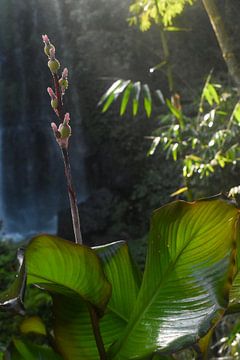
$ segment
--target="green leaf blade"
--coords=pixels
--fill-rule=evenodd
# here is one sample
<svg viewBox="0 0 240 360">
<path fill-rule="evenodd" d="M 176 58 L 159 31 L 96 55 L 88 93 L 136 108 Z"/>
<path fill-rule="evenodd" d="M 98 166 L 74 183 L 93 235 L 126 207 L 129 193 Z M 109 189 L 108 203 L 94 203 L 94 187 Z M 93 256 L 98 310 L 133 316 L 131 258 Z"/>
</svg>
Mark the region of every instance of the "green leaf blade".
<svg viewBox="0 0 240 360">
<path fill-rule="evenodd" d="M 120 116 L 123 116 L 124 112 L 125 113 L 129 100 L 130 96 L 133 86 L 134 85 L 130 82 L 127 86 L 124 92 L 121 104 L 120 111 Z"/>
<path fill-rule="evenodd" d="M 112 343 L 116 341 L 125 328 L 129 317 L 135 303 L 139 288 L 140 279 L 137 270 L 135 269 L 128 252 L 127 244 L 123 242 L 117 242 L 93 248 L 93 250 L 101 260 L 107 280 L 112 283 L 112 294 L 106 310 L 104 316 L 99 319 L 99 324 L 103 341 L 106 349 L 108 349 Z M 53 328 L 55 341 L 58 351 L 63 355 L 65 360 L 97 360 L 99 356 L 92 330 L 92 326 L 89 315 L 88 305 L 77 296 L 69 296 L 62 294 L 53 294 L 53 301 L 54 321 Z"/>
<path fill-rule="evenodd" d="M 148 118 L 151 116 L 152 108 L 152 99 L 150 90 L 148 85 L 146 84 L 144 84 L 142 88 L 143 90 L 144 102 L 144 106 L 146 114 Z"/>
<path fill-rule="evenodd" d="M 194 343 L 208 331 L 221 317 L 228 304 L 229 286 L 229 278 L 233 277 L 234 271 L 232 266 L 236 239 L 236 229 L 239 212 L 234 206 L 223 200 L 218 199 L 187 203 L 180 201 L 174 202 L 161 208 L 154 213 L 149 239 L 149 247 L 145 272 L 142 284 L 134 310 L 124 334 L 110 350 L 110 355 L 115 359 L 128 358 L 141 358 L 149 356 L 155 352 L 175 351 Z"/>
<path fill-rule="evenodd" d="M 138 112 L 139 104 L 139 100 L 141 89 L 141 82 L 138 81 L 133 84 L 133 104 L 132 106 L 133 116 L 136 116 Z"/>
<path fill-rule="evenodd" d="M 104 310 L 111 294 L 111 287 L 105 276 L 100 262 L 94 251 L 87 247 L 82 245 L 75 244 L 57 237 L 48 235 L 42 235 L 33 239 L 28 246 L 26 252 L 27 284 L 36 284 L 43 288 L 53 292 L 61 293 L 67 295 L 72 294 L 76 294 L 84 300 L 89 302 L 94 306 L 100 310 Z"/>
</svg>

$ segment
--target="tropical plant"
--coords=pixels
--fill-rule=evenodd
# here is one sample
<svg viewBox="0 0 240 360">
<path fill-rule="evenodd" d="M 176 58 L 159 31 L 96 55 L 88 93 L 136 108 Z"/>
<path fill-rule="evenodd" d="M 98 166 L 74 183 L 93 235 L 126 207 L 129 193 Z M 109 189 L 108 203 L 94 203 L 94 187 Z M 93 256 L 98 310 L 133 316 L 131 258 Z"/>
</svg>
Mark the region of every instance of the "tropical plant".
<svg viewBox="0 0 240 360">
<path fill-rule="evenodd" d="M 165 99 L 161 91 L 157 90 L 154 94 L 162 104 L 162 114 L 156 117 L 156 128 L 152 134 L 146 135 L 152 142 L 147 155 L 153 155 L 159 146 L 164 153 L 167 160 L 171 155 L 173 160 L 181 163 L 184 182 L 184 187 L 177 191 L 176 195 L 191 188 L 191 180 L 197 177 L 201 179 L 208 176 L 215 171 L 218 167 L 223 168 L 229 164 L 235 166 L 240 158 L 240 147 L 238 139 L 240 120 L 240 106 L 237 93 L 234 89 L 225 89 L 219 84 L 214 83 L 211 78 L 213 73 L 211 71 L 203 87 L 198 105 L 194 111 L 195 115 L 190 117 L 184 114 L 184 109 L 181 105 L 180 96 L 177 94 L 173 95 L 171 99 Z M 132 114 L 136 117 L 141 97 L 141 86 L 140 82 L 133 83 L 130 81 L 118 80 L 113 84 L 103 96 L 100 102 L 103 106 L 103 112 L 107 111 L 112 102 L 122 94 L 122 98 L 120 108 L 120 115 L 123 116 L 126 111 L 128 103 L 132 100 Z M 152 96 L 149 87 L 145 83 L 142 90 L 144 107 L 147 116 L 150 117 L 153 106 Z"/>
<path fill-rule="evenodd" d="M 205 178 L 214 173 L 216 169 L 223 168 L 227 165 L 235 166 L 239 160 L 239 153 L 240 149 L 238 138 L 240 114 L 240 108 L 238 96 L 239 88 L 225 89 L 219 84 L 215 84 L 212 80 L 212 70 L 207 78 L 200 95 L 198 104 L 189 116 L 182 105 L 180 95 L 174 91 L 174 82 L 167 39 L 165 35 L 166 31 L 177 31 L 182 30 L 172 26 L 174 18 L 181 13 L 187 4 L 192 5 L 194 1 L 179 0 L 169 1 L 148 0 L 142 1 L 134 0 L 129 9 L 132 16 L 129 20 L 131 25 L 138 25 L 141 31 L 149 30 L 153 23 L 159 27 L 163 57 L 158 65 L 150 68 L 150 72 L 161 69 L 166 74 L 170 96 L 165 97 L 160 89 L 151 92 L 148 84 L 143 84 L 139 81 L 135 81 L 119 79 L 113 83 L 100 100 L 99 104 L 102 108 L 102 112 L 106 112 L 114 101 L 122 96 L 120 103 L 120 117 L 126 113 L 128 104 L 132 101 L 132 115 L 136 116 L 140 108 L 144 108 L 147 117 L 151 117 L 153 108 L 160 108 L 160 114 L 154 113 L 156 120 L 156 128 L 153 133 L 146 134 L 147 138 L 153 141 L 147 155 L 153 155 L 159 145 L 167 160 L 171 155 L 174 160 L 181 164 L 183 177 L 180 188 L 171 195 L 178 195 L 188 190 L 188 198 L 191 199 L 193 183 Z M 220 15 L 218 8 L 214 0 L 207 0 L 203 2 L 210 19 L 214 25 L 214 12 L 222 22 L 214 27 L 221 48 L 224 55 L 227 48 L 233 57 L 230 66 L 227 59 L 225 59 L 233 79 L 238 87 L 238 65 L 224 22 Z"/>
<path fill-rule="evenodd" d="M 121 241 L 91 249 L 85 246 L 47 235 L 34 238 L 26 248 L 24 257 L 20 256 L 21 265 L 18 277 L 12 287 L 1 296 L 1 306 L 22 311 L 22 302 L 25 274 L 28 285 L 33 284 L 50 293 L 52 297 L 54 318 L 52 331 L 47 330 L 38 317 L 24 320 L 20 330 L 24 333 L 21 338 L 14 338 L 7 352 L 14 359 L 35 359 L 41 354 L 42 358 L 46 358 L 83 359 L 150 359 L 156 354 L 172 354 L 190 345 L 203 350 L 200 339 L 206 335 L 219 321 L 226 311 L 239 311 L 239 278 L 237 264 L 239 249 L 238 243 L 239 231 L 239 210 L 228 199 L 214 198 L 189 203 L 182 201 L 177 201 L 164 206 L 154 213 L 149 236 L 148 253 L 143 278 L 134 265 L 128 252 L 127 244 Z M 53 345 L 53 349 L 30 342 L 28 335 L 36 333 Z"/>
<path fill-rule="evenodd" d="M 53 325 L 47 328 L 38 315 L 25 318 L 19 328 L 21 336 L 14 336 L 4 355 L 5 359 L 80 359 L 88 360 L 102 359 L 172 359 L 174 353 L 187 347 L 193 347 L 196 353 L 207 354 L 210 336 L 214 328 L 226 312 L 236 312 L 240 310 L 239 291 L 239 227 L 240 213 L 236 203 L 220 196 L 193 202 L 175 201 L 155 211 L 152 218 L 148 242 L 148 254 L 143 274 L 138 270 L 129 253 L 127 243 L 121 241 L 92 248 L 82 245 L 78 214 L 75 209 L 74 192 L 70 198 L 75 232 L 75 243 L 51 235 L 40 235 L 31 240 L 25 250 L 19 249 L 18 255 L 19 269 L 16 279 L 10 288 L 1 294 L 0 301 L 1 307 L 25 315 L 23 301 L 26 288 L 30 285 L 37 287 L 50 294 L 52 298 Z M 66 80 L 66 69 L 59 80 L 58 75 L 59 63 L 55 56 L 55 48 L 44 34 L 45 51 L 49 58 L 49 65 L 55 85 L 55 92 L 48 90 L 51 97 L 51 105 L 62 123 L 58 126 L 52 123 L 53 131 L 61 150 L 67 150 L 70 136 L 69 115 L 63 117 L 63 95 L 67 87 L 62 88 L 62 80 Z M 63 156 L 69 191 L 72 191 L 70 168 L 64 152 Z"/>
</svg>

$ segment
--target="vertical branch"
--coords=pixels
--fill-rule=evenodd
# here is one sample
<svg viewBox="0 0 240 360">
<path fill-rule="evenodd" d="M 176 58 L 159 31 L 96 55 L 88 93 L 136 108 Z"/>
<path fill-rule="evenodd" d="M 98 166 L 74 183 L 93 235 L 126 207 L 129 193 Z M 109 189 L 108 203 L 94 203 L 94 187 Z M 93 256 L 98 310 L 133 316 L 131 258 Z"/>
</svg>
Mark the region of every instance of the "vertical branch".
<svg viewBox="0 0 240 360">
<path fill-rule="evenodd" d="M 216 36 L 224 59 L 227 66 L 230 74 L 237 87 L 240 93 L 240 64 L 236 56 L 233 43 L 228 32 L 226 25 L 222 17 L 215 0 L 202 0 L 204 6 L 209 18 Z"/>
<path fill-rule="evenodd" d="M 70 163 L 69 158 L 68 151 L 65 147 L 60 147 L 61 149 L 62 154 L 64 163 L 65 173 L 66 178 L 67 182 L 68 193 L 70 204 L 72 219 L 73 227 L 75 238 L 75 242 L 78 244 L 82 244 L 82 238 L 80 226 L 80 221 L 78 208 L 76 195 L 73 187 L 72 180 Z"/>
<path fill-rule="evenodd" d="M 158 0 L 155 0 L 155 5 L 157 12 L 158 16 L 158 20 L 160 31 L 160 35 L 163 52 L 164 56 L 164 60 L 166 61 L 167 73 L 168 85 L 170 93 L 172 94 L 174 90 L 174 84 L 172 71 L 172 67 L 170 61 L 170 54 L 167 40 L 162 23 L 161 19 L 162 19 L 161 13 L 160 13 L 158 5 Z"/>
</svg>

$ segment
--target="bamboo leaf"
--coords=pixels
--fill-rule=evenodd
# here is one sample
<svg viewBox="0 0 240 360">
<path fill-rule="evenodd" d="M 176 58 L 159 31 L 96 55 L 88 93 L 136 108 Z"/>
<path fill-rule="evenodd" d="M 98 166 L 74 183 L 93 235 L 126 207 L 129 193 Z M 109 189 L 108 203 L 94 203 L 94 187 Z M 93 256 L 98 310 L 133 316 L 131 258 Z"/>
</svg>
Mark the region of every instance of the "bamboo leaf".
<svg viewBox="0 0 240 360">
<path fill-rule="evenodd" d="M 152 110 L 152 99 L 149 87 L 147 84 L 144 84 L 143 87 L 144 102 L 144 106 L 147 117 L 149 118 L 151 114 Z"/>
<path fill-rule="evenodd" d="M 124 92 L 121 104 L 120 111 L 120 116 L 121 116 L 125 113 L 126 109 L 129 99 L 133 86 L 134 85 L 130 82 L 127 86 Z"/>
<path fill-rule="evenodd" d="M 120 79 L 119 79 L 113 83 L 110 87 L 103 95 L 100 100 L 98 104 L 98 106 L 102 105 L 116 89 L 117 88 L 122 84 L 124 80 Z"/>
<path fill-rule="evenodd" d="M 133 111 L 133 116 L 136 116 L 138 112 L 139 104 L 139 99 L 141 88 L 141 82 L 138 81 L 133 84 L 133 109 L 132 107 Z"/>
</svg>

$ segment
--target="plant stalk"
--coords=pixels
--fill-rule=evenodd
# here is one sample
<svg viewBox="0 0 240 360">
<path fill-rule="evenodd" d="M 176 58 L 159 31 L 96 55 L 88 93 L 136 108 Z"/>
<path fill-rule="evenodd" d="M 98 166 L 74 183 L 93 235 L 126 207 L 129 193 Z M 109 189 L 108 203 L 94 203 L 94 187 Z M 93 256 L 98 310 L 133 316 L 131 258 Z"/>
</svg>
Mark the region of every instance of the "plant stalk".
<svg viewBox="0 0 240 360">
<path fill-rule="evenodd" d="M 70 163 L 69 159 L 68 150 L 65 148 L 63 148 L 61 146 L 61 150 L 63 158 L 64 164 L 65 174 L 67 182 L 68 193 L 69 197 L 71 211 L 73 227 L 75 238 L 75 243 L 78 244 L 82 244 L 82 238 L 80 226 L 80 221 L 78 208 L 76 195 L 73 187 L 71 171 Z"/>
<path fill-rule="evenodd" d="M 233 42 L 229 34 L 227 27 L 219 10 L 216 0 L 202 0 L 204 6 L 209 18 L 218 41 L 223 57 L 228 68 L 229 72 L 237 87 L 240 94 L 240 68 L 239 61 L 237 58 L 236 53 Z"/>
<path fill-rule="evenodd" d="M 103 341 L 100 331 L 99 326 L 99 318 L 97 314 L 96 309 L 90 304 L 88 304 L 88 307 L 91 319 L 92 327 L 95 339 L 99 354 L 99 359 L 102 360 L 107 360 L 107 357 Z"/>
<path fill-rule="evenodd" d="M 169 57 L 170 57 L 170 53 L 169 51 L 167 39 L 165 34 L 164 31 L 163 25 L 161 20 L 162 18 L 161 14 L 159 10 L 158 4 L 158 0 L 155 0 L 155 5 L 157 12 L 158 16 L 158 20 L 160 31 L 160 35 L 161 41 L 164 57 L 164 61 L 166 61 L 167 73 L 167 77 L 169 90 L 171 94 L 174 92 L 174 83 L 173 79 L 172 68 Z"/>
<path fill-rule="evenodd" d="M 67 148 L 60 146 L 64 164 L 65 175 L 66 177 L 68 193 L 70 204 L 72 220 L 73 228 L 75 239 L 75 244 L 83 244 L 80 225 L 80 221 L 78 207 L 76 194 L 74 190 L 72 179 L 71 170 L 68 151 Z M 63 101 L 61 92 L 59 84 L 59 79 L 57 74 L 53 74 L 53 79 L 54 83 L 55 91 L 58 101 L 58 106 L 57 108 L 59 120 L 63 123 L 64 119 L 63 105 Z"/>
</svg>

